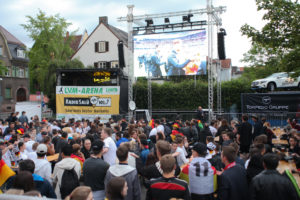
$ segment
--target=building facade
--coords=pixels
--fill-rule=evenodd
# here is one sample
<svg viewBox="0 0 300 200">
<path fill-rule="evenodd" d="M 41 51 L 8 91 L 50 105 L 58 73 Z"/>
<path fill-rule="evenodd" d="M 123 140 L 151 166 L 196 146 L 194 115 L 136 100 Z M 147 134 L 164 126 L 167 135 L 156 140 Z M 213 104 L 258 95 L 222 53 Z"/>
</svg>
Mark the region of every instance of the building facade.
<svg viewBox="0 0 300 200">
<path fill-rule="evenodd" d="M 3 75 L 0 75 L 0 112 L 14 112 L 16 102 L 27 101 L 29 98 L 29 73 L 28 64 L 29 60 L 26 54 L 26 46 L 19 40 L 13 35 L 0 25 L 0 58 L 2 65 L 6 66 L 7 70 Z"/>
<path fill-rule="evenodd" d="M 108 17 L 99 17 L 99 23 L 93 31 L 73 55 L 70 59 L 78 59 L 86 66 L 93 66 L 96 68 L 118 68 L 119 64 L 118 45 L 119 41 L 122 41 L 124 45 L 123 45 L 125 61 L 128 54 L 128 47 L 127 43 L 128 39 L 128 34 L 125 32 L 115 27 L 108 24 Z M 126 69 L 122 70 L 126 73 Z"/>
</svg>

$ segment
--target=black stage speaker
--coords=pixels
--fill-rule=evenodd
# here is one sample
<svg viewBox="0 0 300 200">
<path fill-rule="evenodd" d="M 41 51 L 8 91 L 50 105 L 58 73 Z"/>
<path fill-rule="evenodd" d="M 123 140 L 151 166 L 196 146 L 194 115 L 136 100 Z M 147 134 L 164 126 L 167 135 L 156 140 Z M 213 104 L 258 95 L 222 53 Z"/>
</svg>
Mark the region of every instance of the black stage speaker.
<svg viewBox="0 0 300 200">
<path fill-rule="evenodd" d="M 124 54 L 123 45 L 123 41 L 119 41 L 118 46 L 118 52 L 119 64 L 119 68 L 123 69 L 125 66 Z"/>
<path fill-rule="evenodd" d="M 226 58 L 225 50 L 224 37 L 226 33 L 224 32 L 218 32 L 218 55 L 220 60 L 225 60 Z"/>
</svg>

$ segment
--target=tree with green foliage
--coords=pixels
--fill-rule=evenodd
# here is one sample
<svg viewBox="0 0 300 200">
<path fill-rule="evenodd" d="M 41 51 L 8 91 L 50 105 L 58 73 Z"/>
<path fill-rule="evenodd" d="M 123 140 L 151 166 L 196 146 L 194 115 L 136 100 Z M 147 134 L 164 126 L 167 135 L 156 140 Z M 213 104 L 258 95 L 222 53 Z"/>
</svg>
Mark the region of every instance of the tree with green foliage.
<svg viewBox="0 0 300 200">
<path fill-rule="evenodd" d="M 300 74 L 300 36 L 299 32 L 300 22 L 300 5 L 297 0 L 256 0 L 257 10 L 266 12 L 263 16 L 263 20 L 266 20 L 266 24 L 260 31 L 247 24 L 243 25 L 241 29 L 242 34 L 245 35 L 252 40 L 252 47 L 248 53 L 244 55 L 243 61 L 250 63 L 251 66 L 265 66 L 267 71 L 271 73 L 275 71 L 284 71 L 289 72 L 294 71 Z"/>
<path fill-rule="evenodd" d="M 6 70 L 7 72 L 7 67 L 4 65 L 2 60 L 0 60 L 0 76 L 6 75 L 5 74 Z"/>
<path fill-rule="evenodd" d="M 83 64 L 79 61 L 69 61 L 73 51 L 70 46 L 73 39 L 74 32 L 67 36 L 67 29 L 71 24 L 66 21 L 66 19 L 60 17 L 58 14 L 53 16 L 46 16 L 46 14 L 40 10 L 36 16 L 26 16 L 27 20 L 28 20 L 26 24 L 22 24 L 23 28 L 29 33 L 29 37 L 34 41 L 34 44 L 28 53 L 30 61 L 29 62 L 30 80 L 31 92 L 40 91 L 44 92 L 50 99 L 50 107 L 54 109 L 55 101 L 56 68 L 84 68 Z"/>
</svg>

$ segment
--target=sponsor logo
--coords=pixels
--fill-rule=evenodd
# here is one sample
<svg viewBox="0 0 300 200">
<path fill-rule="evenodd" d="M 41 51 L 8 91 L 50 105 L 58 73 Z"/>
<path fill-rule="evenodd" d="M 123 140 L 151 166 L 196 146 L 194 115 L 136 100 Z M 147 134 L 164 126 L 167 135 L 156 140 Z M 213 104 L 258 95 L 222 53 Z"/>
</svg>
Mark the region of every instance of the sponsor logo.
<svg viewBox="0 0 300 200">
<path fill-rule="evenodd" d="M 270 104 L 271 102 L 271 97 L 269 96 L 266 96 L 262 97 L 262 103 L 266 105 Z"/>
</svg>

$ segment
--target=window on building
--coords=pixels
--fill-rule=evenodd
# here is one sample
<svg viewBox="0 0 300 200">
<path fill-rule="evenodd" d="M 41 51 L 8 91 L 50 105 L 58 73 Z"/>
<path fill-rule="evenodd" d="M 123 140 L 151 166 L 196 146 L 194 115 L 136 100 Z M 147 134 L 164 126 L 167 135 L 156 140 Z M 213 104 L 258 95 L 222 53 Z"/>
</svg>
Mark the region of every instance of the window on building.
<svg viewBox="0 0 300 200">
<path fill-rule="evenodd" d="M 5 88 L 5 97 L 6 99 L 10 99 L 11 97 L 11 88 Z"/>
<path fill-rule="evenodd" d="M 25 58 L 25 51 L 20 49 L 17 49 L 17 57 L 21 58 Z"/>
<path fill-rule="evenodd" d="M 25 70 L 25 78 L 29 78 L 29 72 L 27 67 Z"/>
<path fill-rule="evenodd" d="M 107 64 L 106 66 L 106 62 L 99 62 L 99 68 L 106 68 Z"/>
<path fill-rule="evenodd" d="M 18 72 L 17 70 L 18 74 L 18 77 L 23 78 L 24 76 L 24 69 L 22 68 L 18 68 Z"/>
<path fill-rule="evenodd" d="M 96 42 L 95 45 L 95 52 L 102 53 L 108 52 L 109 50 L 109 42 L 105 41 L 98 41 L 100 42 Z"/>
<path fill-rule="evenodd" d="M 7 77 L 11 76 L 11 68 L 9 67 L 7 67 L 7 70 L 5 72 L 5 76 Z"/>
<path fill-rule="evenodd" d="M 119 62 L 117 61 L 111 61 L 111 68 L 118 68 L 119 66 Z"/>
<path fill-rule="evenodd" d="M 12 70 L 11 75 L 12 77 L 16 77 L 17 75 L 17 68 L 19 67 L 13 66 L 12 65 Z"/>
<path fill-rule="evenodd" d="M 0 48 L 0 56 L 3 56 L 3 49 L 1 45 Z"/>
</svg>

